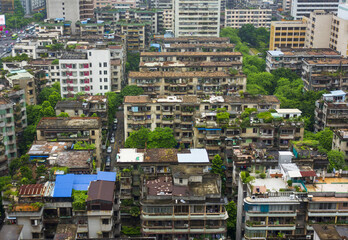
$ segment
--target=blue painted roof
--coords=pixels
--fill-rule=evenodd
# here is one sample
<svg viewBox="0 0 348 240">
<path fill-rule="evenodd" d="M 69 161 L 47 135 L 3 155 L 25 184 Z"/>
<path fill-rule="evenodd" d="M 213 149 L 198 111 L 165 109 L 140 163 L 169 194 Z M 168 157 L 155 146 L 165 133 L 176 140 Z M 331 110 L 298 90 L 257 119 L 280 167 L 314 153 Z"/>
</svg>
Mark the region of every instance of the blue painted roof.
<svg viewBox="0 0 348 240">
<path fill-rule="evenodd" d="M 83 190 L 87 191 L 90 184 L 90 182 L 98 180 L 110 181 L 114 182 L 116 179 L 116 173 L 114 172 L 103 172 L 101 171 L 97 173 L 99 174 L 87 174 L 77 175 L 71 174 L 61 175 L 57 175 L 56 178 L 55 186 L 54 190 L 53 197 L 71 197 L 72 192 L 73 188 L 75 190 Z"/>
<path fill-rule="evenodd" d="M 101 171 L 97 173 L 97 180 L 112 181 L 116 181 L 116 172 L 103 172 Z"/>
</svg>

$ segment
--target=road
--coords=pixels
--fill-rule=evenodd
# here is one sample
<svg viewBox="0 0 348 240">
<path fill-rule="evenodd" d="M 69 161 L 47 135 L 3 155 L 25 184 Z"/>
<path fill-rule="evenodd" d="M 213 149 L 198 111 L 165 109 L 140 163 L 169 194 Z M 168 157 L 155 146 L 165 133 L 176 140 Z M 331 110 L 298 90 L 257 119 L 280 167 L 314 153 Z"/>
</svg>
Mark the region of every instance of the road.
<svg viewBox="0 0 348 240">
<path fill-rule="evenodd" d="M 116 155 L 119 149 L 123 147 L 124 145 L 124 126 L 123 109 L 122 111 L 118 111 L 116 112 L 116 116 L 118 120 L 117 126 L 117 130 L 116 131 L 112 130 L 110 130 L 110 132 L 114 131 L 115 133 L 115 142 L 116 143 L 112 144 L 111 163 L 111 167 L 112 171 L 115 171 L 116 163 Z"/>
<path fill-rule="evenodd" d="M 12 43 L 16 44 L 16 40 L 13 40 L 10 33 L 8 33 L 6 37 L 1 37 L 0 40 L 0 58 L 5 57 L 10 55 L 12 53 L 7 53 L 6 51 Z M 22 39 L 25 37 L 25 33 L 18 34 L 18 36 L 21 40 Z"/>
</svg>

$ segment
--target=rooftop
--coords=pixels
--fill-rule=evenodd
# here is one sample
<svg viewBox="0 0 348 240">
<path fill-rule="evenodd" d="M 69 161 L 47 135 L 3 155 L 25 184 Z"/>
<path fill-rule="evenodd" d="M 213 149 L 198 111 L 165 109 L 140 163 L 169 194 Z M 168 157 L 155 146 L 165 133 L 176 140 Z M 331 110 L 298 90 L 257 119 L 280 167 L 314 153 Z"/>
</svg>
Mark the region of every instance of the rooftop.
<svg viewBox="0 0 348 240">
<path fill-rule="evenodd" d="M 259 178 L 256 178 L 252 183 L 253 186 L 256 187 L 264 187 L 272 192 L 279 192 L 279 189 L 283 188 L 287 188 L 287 184 L 283 179 L 279 178 L 267 178 L 263 179 Z"/>
<path fill-rule="evenodd" d="M 60 59 L 87 59 L 87 55 L 86 53 L 76 52 L 64 52 Z"/>
<path fill-rule="evenodd" d="M 38 124 L 37 127 L 38 130 L 49 129 L 62 129 L 66 130 L 75 129 L 80 129 L 84 130 L 91 129 L 96 129 L 101 127 L 101 121 L 99 117 L 71 117 L 67 118 L 63 117 L 43 117 Z"/>
<path fill-rule="evenodd" d="M 181 43 L 177 44 L 173 43 L 175 44 L 165 44 L 164 43 L 163 48 L 197 48 L 201 47 L 210 48 L 234 48 L 235 46 L 235 44 L 229 43 L 207 43 L 193 44 Z"/>
<path fill-rule="evenodd" d="M 151 102 L 151 98 L 149 96 L 145 95 L 140 95 L 142 96 L 125 96 L 124 101 L 124 103 L 147 103 Z"/>
<path fill-rule="evenodd" d="M 339 59 L 333 58 L 321 58 L 323 59 L 313 60 L 308 60 L 304 59 L 303 61 L 310 65 L 348 65 L 348 59 L 340 58 Z"/>
<path fill-rule="evenodd" d="M 242 53 L 238 52 L 141 52 L 140 55 L 140 57 L 148 57 L 152 56 L 156 57 L 169 56 L 242 56 Z"/>
<path fill-rule="evenodd" d="M 55 109 L 82 109 L 83 107 L 83 103 L 79 101 L 58 101 L 55 107 Z"/>
<path fill-rule="evenodd" d="M 139 66 L 142 67 L 150 67 L 148 68 L 155 67 L 231 67 L 235 65 L 241 65 L 242 63 L 241 61 L 237 61 L 219 62 L 202 61 L 194 62 L 188 62 L 174 61 L 176 62 L 170 61 L 156 61 L 152 62 L 140 62 Z"/>
<path fill-rule="evenodd" d="M 283 49 L 275 51 L 268 51 L 269 54 L 276 57 L 277 56 L 295 56 L 293 57 L 299 56 L 308 57 L 317 56 L 315 57 L 322 56 L 334 56 L 341 57 L 341 54 L 338 52 L 332 49 L 328 48 L 301 48 L 297 49 L 295 48 L 291 48 L 289 49 Z"/>
<path fill-rule="evenodd" d="M 16 240 L 20 239 L 21 233 L 22 233 L 23 225 L 8 225 L 4 224 L 1 229 L 0 232 L 1 239 L 12 240 Z"/>
<path fill-rule="evenodd" d="M 230 39 L 227 37 L 175 37 L 177 38 L 173 37 L 175 38 L 164 38 L 164 42 L 183 42 L 192 41 L 196 42 L 197 41 L 201 42 L 205 41 L 218 42 L 230 42 Z"/>
<path fill-rule="evenodd" d="M 92 153 L 88 151 L 63 151 L 59 153 L 57 157 L 51 157 L 47 160 L 54 160 L 54 163 L 58 165 L 58 166 L 62 166 L 70 168 L 90 168 L 91 156 Z"/>
<path fill-rule="evenodd" d="M 208 72 L 201 71 L 185 72 L 175 72 L 161 71 L 158 71 L 154 72 L 129 72 L 129 78 L 182 78 L 203 77 L 209 78 L 216 77 L 231 77 L 231 75 L 227 73 L 222 71 Z"/>
<path fill-rule="evenodd" d="M 223 96 L 225 100 L 225 102 L 232 103 L 256 103 L 275 104 L 280 104 L 280 103 L 279 99 L 275 96 L 271 95 L 263 95 L 253 96 L 244 94 L 244 97 L 239 96 L 235 95 L 227 96 Z"/>
<path fill-rule="evenodd" d="M 298 109 L 276 109 L 276 112 L 279 114 L 300 114 L 303 112 Z"/>
<path fill-rule="evenodd" d="M 75 224 L 58 224 L 55 235 L 54 240 L 74 240 L 76 239 L 77 231 L 77 225 Z"/>
<path fill-rule="evenodd" d="M 105 181 L 92 181 L 88 189 L 88 196 L 87 201 L 91 201 L 98 200 L 113 202 L 114 191 L 115 187 L 115 182 Z"/>
<path fill-rule="evenodd" d="M 41 184 L 30 184 L 26 185 L 22 185 L 19 190 L 18 194 L 22 197 L 29 197 L 42 196 L 44 188 L 45 187 Z"/>
<path fill-rule="evenodd" d="M 91 182 L 96 180 L 113 181 L 113 183 L 116 179 L 116 173 L 114 172 L 101 172 L 101 171 L 96 174 L 87 174 L 77 175 L 73 174 L 59 175 L 56 176 L 55 188 L 54 189 L 53 197 L 71 197 L 72 191 L 72 189 L 77 190 L 88 190 L 88 188 Z"/>
<path fill-rule="evenodd" d="M 29 155 L 34 155 L 34 156 L 38 155 L 42 156 L 43 155 L 48 157 L 51 154 L 56 154 L 60 152 L 64 151 L 69 148 L 71 148 L 72 144 L 71 142 L 57 142 L 39 141 L 35 141 L 32 145 L 27 153 Z"/>
<path fill-rule="evenodd" d="M 7 75 L 6 77 L 11 80 L 29 79 L 34 78 L 35 77 L 28 72 L 24 70 L 25 71 L 21 70 L 19 71 L 11 71 L 11 73 L 9 74 L 13 74 L 15 75 Z"/>
<path fill-rule="evenodd" d="M 338 226 L 326 224 L 314 224 L 312 225 L 315 232 L 317 234 L 319 238 L 317 239 L 322 240 L 339 240 L 348 239 L 348 227 L 346 226 Z"/>
</svg>

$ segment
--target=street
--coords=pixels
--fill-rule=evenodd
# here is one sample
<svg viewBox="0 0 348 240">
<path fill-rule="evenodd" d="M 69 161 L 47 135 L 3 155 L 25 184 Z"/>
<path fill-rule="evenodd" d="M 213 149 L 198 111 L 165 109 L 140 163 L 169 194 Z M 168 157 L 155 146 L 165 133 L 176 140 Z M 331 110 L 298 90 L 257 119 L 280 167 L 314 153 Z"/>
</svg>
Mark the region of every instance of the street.
<svg viewBox="0 0 348 240">
<path fill-rule="evenodd" d="M 124 145 L 124 125 L 123 114 L 124 116 L 123 109 L 122 111 L 118 111 L 116 112 L 116 116 L 118 120 L 117 126 L 117 130 L 115 131 L 113 129 L 110 131 L 109 138 L 109 140 L 111 136 L 111 132 L 115 132 L 115 139 L 115 143 L 110 146 L 112 146 L 111 161 L 111 171 L 115 171 L 116 163 L 116 155 L 120 147 L 121 149 Z"/>
</svg>

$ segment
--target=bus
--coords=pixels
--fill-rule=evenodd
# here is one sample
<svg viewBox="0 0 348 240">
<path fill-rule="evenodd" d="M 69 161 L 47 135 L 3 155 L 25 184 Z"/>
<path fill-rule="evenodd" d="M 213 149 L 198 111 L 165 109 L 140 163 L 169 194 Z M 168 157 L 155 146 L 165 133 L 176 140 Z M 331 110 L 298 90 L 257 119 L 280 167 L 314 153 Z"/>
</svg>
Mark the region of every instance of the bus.
<svg viewBox="0 0 348 240">
<path fill-rule="evenodd" d="M 13 34 L 12 37 L 13 40 L 15 40 L 19 37 L 18 36 L 17 34 Z"/>
</svg>

